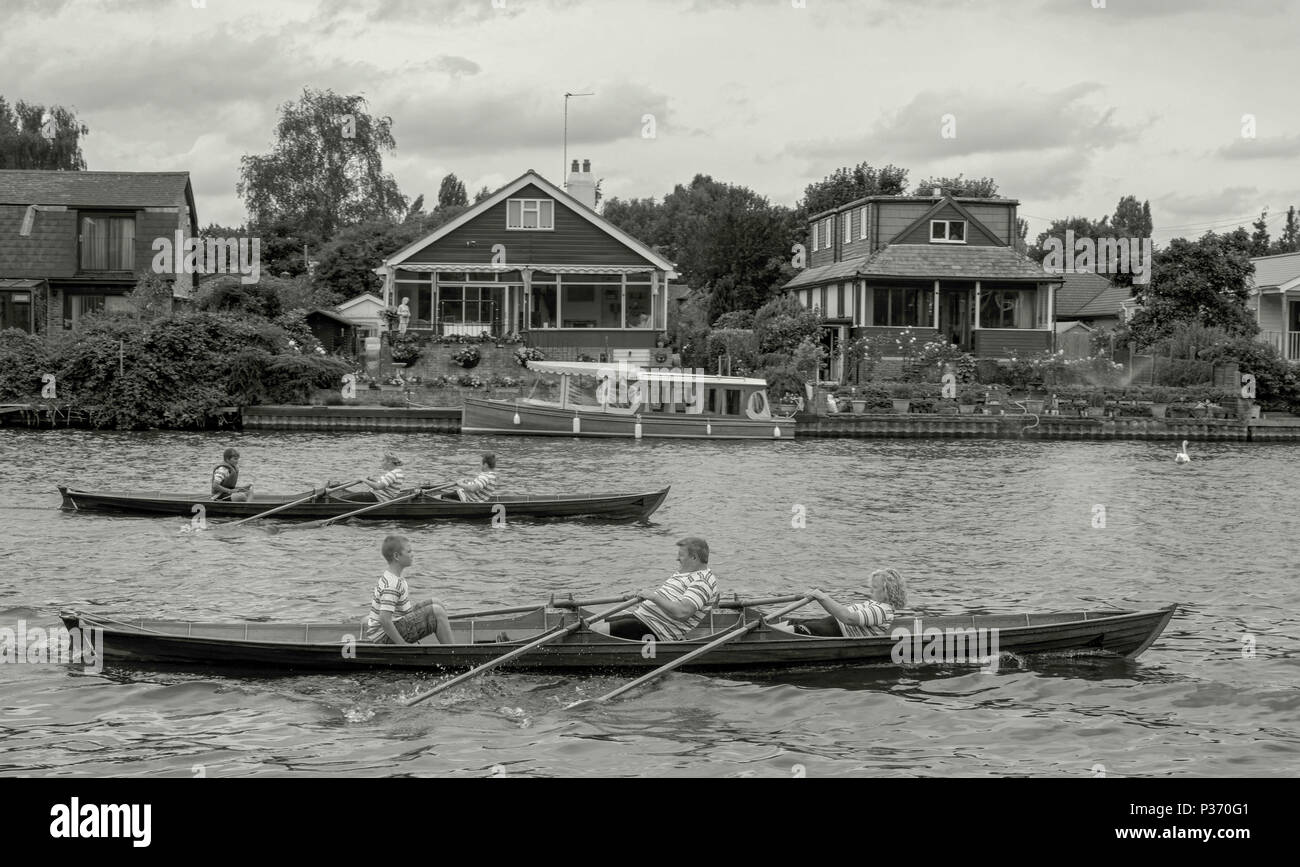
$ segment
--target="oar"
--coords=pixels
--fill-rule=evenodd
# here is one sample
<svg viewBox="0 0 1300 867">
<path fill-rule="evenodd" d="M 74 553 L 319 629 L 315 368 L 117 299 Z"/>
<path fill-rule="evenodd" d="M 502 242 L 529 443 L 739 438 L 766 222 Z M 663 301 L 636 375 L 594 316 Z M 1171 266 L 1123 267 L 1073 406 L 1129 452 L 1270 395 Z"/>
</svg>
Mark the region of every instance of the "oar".
<svg viewBox="0 0 1300 867">
<path fill-rule="evenodd" d="M 314 490 L 312 493 L 302 498 L 271 509 L 267 511 L 236 522 L 212 525 L 214 529 L 228 529 L 272 515 L 295 506 L 300 505 L 314 498 L 317 494 Z M 359 479 L 348 483 L 325 489 L 326 494 L 345 489 L 360 483 L 363 480 Z"/>
<path fill-rule="evenodd" d="M 535 605 L 503 608 L 454 614 L 449 615 L 449 620 L 459 620 L 531 612 L 547 606 L 564 609 L 574 609 L 607 604 L 614 604 L 624 601 L 628 598 L 624 595 L 620 596 L 587 600 L 569 600 L 557 602 L 553 598 L 547 603 L 539 603 Z"/>
<path fill-rule="evenodd" d="M 325 519 L 305 523 L 289 529 L 303 529 L 327 526 L 335 522 L 366 513 L 394 504 L 407 501 L 420 495 L 450 489 L 456 485 L 444 485 L 436 488 L 421 488 L 386 501 L 381 501 L 351 512 Z"/>
<path fill-rule="evenodd" d="M 638 596 L 587 620 L 579 619 L 567 626 L 556 627 L 530 643 L 495 658 L 479 666 L 440 684 L 432 689 L 404 702 L 405 706 L 410 707 L 437 694 L 467 681 L 533 650 L 554 642 L 580 629 L 605 619 L 619 612 L 638 604 L 643 600 Z"/>
<path fill-rule="evenodd" d="M 566 706 L 566 710 L 572 709 L 594 703 L 602 703 L 638 687 L 709 652 L 717 647 L 741 637 L 758 627 L 769 618 L 763 617 L 746 624 L 740 625 L 725 632 L 718 638 L 701 647 L 674 660 L 635 680 L 597 698 L 576 701 Z M 794 603 L 771 615 L 771 619 L 777 619 L 812 601 L 814 596 L 803 596 Z"/>
</svg>

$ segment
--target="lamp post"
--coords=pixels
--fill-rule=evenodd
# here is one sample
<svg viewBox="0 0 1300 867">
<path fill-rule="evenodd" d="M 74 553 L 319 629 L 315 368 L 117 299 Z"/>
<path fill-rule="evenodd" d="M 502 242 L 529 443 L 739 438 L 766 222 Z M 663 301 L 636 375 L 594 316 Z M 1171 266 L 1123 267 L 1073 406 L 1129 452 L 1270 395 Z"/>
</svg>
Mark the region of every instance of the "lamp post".
<svg viewBox="0 0 1300 867">
<path fill-rule="evenodd" d="M 567 181 L 566 181 L 568 169 L 567 150 L 567 125 L 568 103 L 570 98 L 575 97 L 594 96 L 594 92 L 577 93 L 569 92 L 564 93 L 564 128 L 563 151 L 563 159 L 561 179 L 562 181 L 561 189 L 567 189 Z"/>
</svg>

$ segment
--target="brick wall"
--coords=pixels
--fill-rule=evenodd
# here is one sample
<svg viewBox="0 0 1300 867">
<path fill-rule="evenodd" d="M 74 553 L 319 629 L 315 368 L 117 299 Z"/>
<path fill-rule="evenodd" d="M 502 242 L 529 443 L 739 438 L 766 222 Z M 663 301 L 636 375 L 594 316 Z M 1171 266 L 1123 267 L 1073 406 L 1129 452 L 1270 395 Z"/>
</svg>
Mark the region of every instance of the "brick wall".
<svg viewBox="0 0 1300 867">
<path fill-rule="evenodd" d="M 507 344 L 498 349 L 494 343 L 475 344 L 480 351 L 481 359 L 477 367 L 467 370 L 451 360 L 452 356 L 463 348 L 463 344 L 447 344 L 424 344 L 420 358 L 406 369 L 406 373 L 428 378 L 438 376 L 456 376 L 467 373 L 486 379 L 492 376 L 511 377 L 532 376 L 527 370 L 518 366 L 514 359 L 514 351 L 520 346 L 516 344 Z M 391 355 L 386 341 L 381 352 L 381 365 L 387 373 L 391 369 Z"/>
</svg>

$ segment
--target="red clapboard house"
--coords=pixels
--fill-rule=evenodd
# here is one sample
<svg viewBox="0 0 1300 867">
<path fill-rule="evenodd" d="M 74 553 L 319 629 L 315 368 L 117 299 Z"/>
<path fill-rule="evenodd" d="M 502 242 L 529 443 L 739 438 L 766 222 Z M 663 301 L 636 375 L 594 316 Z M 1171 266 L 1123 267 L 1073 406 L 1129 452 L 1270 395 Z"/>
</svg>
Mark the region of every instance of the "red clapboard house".
<svg viewBox="0 0 1300 867">
<path fill-rule="evenodd" d="M 0 170 L 0 328 L 18 328 L 33 333 L 71 328 L 85 314 L 122 307 L 141 274 L 152 270 L 154 239 L 197 236 L 197 216 L 188 173 L 95 172 L 32 170 Z M 168 275 L 176 298 L 191 298 L 194 274 Z"/>
<path fill-rule="evenodd" d="M 408 330 L 441 336 L 520 335 L 552 360 L 610 357 L 647 362 L 666 323 L 669 280 L 677 276 L 672 263 L 595 213 L 595 181 L 587 161 L 580 170 L 575 159 L 566 193 L 531 169 L 449 223 L 384 260 L 377 272 L 384 278 L 385 303 L 397 307 L 405 298 L 411 317 Z"/>
<path fill-rule="evenodd" d="M 921 341 L 942 337 L 980 358 L 1004 358 L 1048 349 L 1052 347 L 1054 288 L 1063 281 L 1014 249 L 1017 199 L 956 198 L 936 192 L 931 196 L 874 196 L 856 200 L 811 218 L 807 243 L 807 267 L 785 286 L 808 307 L 819 308 L 825 317 L 826 341 L 833 354 L 842 341 L 867 335 L 896 335 L 909 326 Z M 831 378 L 839 379 L 841 371 L 831 370 Z"/>
</svg>

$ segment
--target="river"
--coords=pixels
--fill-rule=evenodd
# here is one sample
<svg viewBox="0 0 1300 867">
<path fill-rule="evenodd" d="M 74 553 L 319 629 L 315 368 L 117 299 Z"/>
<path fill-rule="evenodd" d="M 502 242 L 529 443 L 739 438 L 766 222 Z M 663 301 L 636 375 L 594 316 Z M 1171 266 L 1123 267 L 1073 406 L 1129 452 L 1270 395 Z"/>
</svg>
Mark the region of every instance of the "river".
<svg viewBox="0 0 1300 867">
<path fill-rule="evenodd" d="M 817 439 L 781 443 L 561 440 L 434 435 L 133 433 L 0 429 L 0 626 L 56 626 L 60 609 L 198 620 L 358 620 L 383 565 L 378 546 L 395 525 L 361 523 L 279 534 L 253 529 L 227 537 L 189 532 L 187 520 L 97 516 L 57 512 L 56 483 L 126 490 L 199 491 L 226 444 L 240 447 L 242 479 L 265 492 L 304 490 L 319 482 L 375 472 L 384 448 L 404 456 L 408 479 L 463 477 L 486 448 L 497 452 L 503 487 L 520 492 L 651 489 L 670 483 L 674 490 L 649 524 L 525 523 L 405 527 L 414 544 L 413 594 L 439 596 L 459 610 L 545 599 L 551 592 L 602 595 L 658 585 L 674 569 L 677 538 L 704 536 L 724 593 L 776 595 L 815 586 L 854 597 L 872 569 L 894 565 L 906 576 L 912 611 L 923 613 L 1050 611 L 1105 607 L 1182 606 L 1164 634 L 1140 659 L 1004 659 L 996 674 L 967 668 L 806 670 L 739 678 L 676 673 L 616 704 L 567 713 L 564 704 L 608 690 L 626 678 L 495 674 L 407 710 L 398 703 L 439 679 L 425 673 L 263 677 L 121 669 L 92 673 L 66 665 L 0 665 L 0 775 L 248 776 L 293 775 L 564 776 L 1294 776 L 1300 769 L 1299 445 L 1226 443 L 1192 446 L 1192 464 L 1177 466 L 1169 443 Z"/>
</svg>

